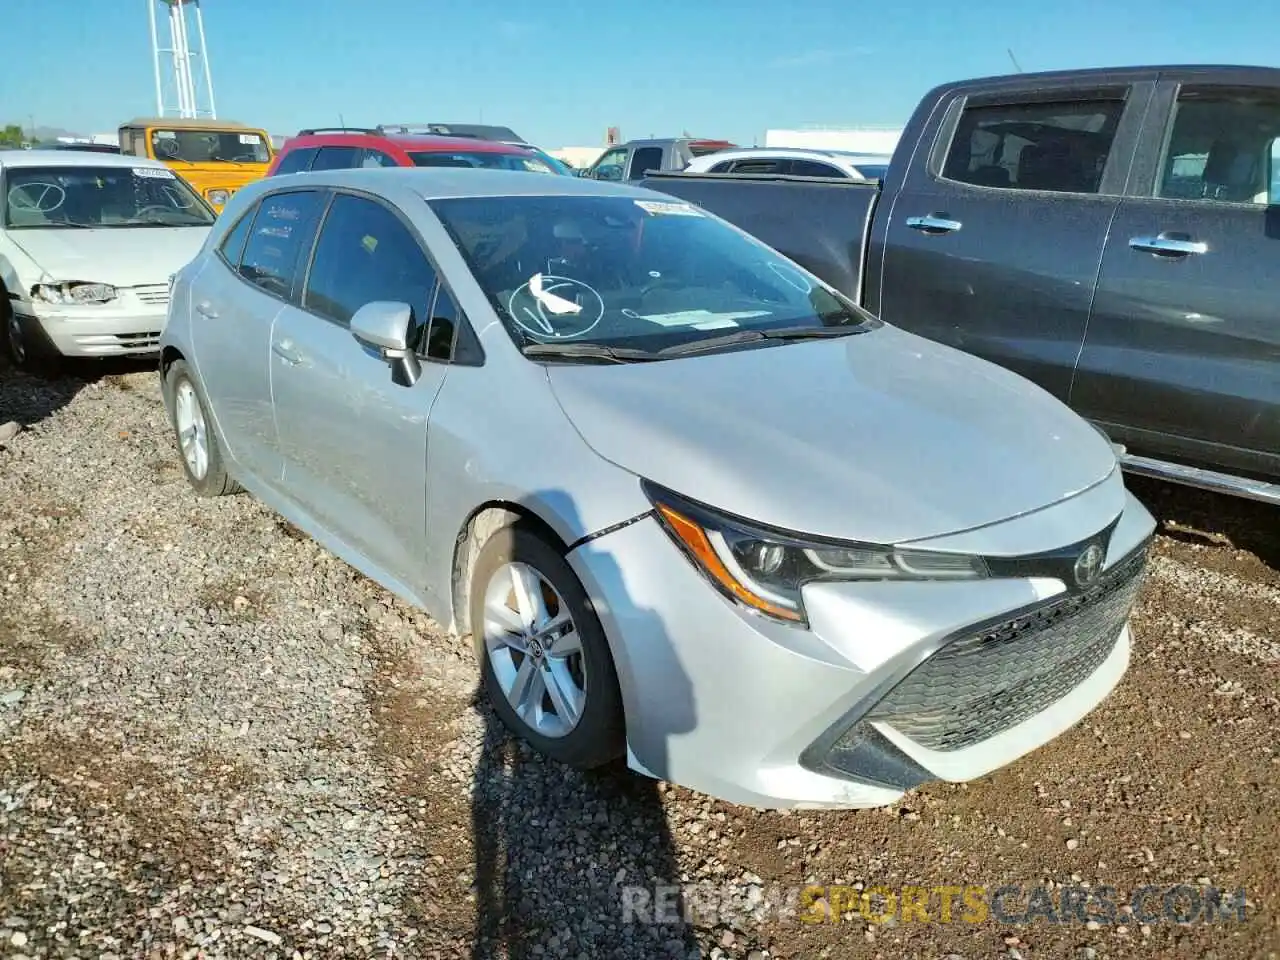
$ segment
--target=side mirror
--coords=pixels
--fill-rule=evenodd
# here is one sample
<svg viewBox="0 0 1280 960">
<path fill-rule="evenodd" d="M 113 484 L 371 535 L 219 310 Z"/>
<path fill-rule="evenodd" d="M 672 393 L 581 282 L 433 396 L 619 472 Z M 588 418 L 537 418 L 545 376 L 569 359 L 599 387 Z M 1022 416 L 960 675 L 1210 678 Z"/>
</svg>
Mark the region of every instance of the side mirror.
<svg viewBox="0 0 1280 960">
<path fill-rule="evenodd" d="M 375 349 L 380 357 L 395 369 L 400 371 L 409 385 L 415 383 L 421 372 L 420 363 L 409 343 L 410 329 L 412 325 L 412 309 L 409 304 L 389 301 L 376 301 L 365 304 L 357 310 L 351 319 L 350 328 L 353 337 L 362 344 Z"/>
</svg>

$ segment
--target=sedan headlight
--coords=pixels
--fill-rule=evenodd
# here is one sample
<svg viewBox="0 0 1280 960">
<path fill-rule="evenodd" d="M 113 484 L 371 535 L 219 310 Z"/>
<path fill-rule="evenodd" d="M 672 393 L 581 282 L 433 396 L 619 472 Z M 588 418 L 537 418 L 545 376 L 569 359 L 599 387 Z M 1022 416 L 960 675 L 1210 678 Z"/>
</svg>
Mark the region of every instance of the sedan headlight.
<svg viewBox="0 0 1280 960">
<path fill-rule="evenodd" d="M 37 284 L 32 288 L 31 295 L 33 299 L 55 304 L 81 304 L 104 303 L 117 298 L 117 289 L 110 285 L 101 283 L 75 282 Z"/>
<path fill-rule="evenodd" d="M 224 206 L 230 198 L 231 192 L 226 189 L 211 189 L 205 193 L 206 198 L 211 205 L 218 206 Z"/>
<path fill-rule="evenodd" d="M 780 620 L 796 623 L 807 622 L 800 592 L 805 583 L 817 581 L 884 580 L 948 580 L 985 578 L 990 574 L 982 557 L 858 543 L 822 542 L 767 529 L 741 519 L 727 516 L 645 481 L 644 487 L 666 532 L 723 594 L 755 611 Z"/>
</svg>

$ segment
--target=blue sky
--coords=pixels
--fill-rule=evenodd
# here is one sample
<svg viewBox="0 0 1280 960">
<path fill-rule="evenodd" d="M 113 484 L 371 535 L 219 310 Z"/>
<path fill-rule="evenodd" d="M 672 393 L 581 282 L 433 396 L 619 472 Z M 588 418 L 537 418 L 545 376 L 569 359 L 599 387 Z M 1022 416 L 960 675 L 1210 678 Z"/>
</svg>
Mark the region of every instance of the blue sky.
<svg viewBox="0 0 1280 960">
<path fill-rule="evenodd" d="M 503 122 L 546 148 L 600 143 L 608 126 L 618 124 L 624 137 L 692 133 L 750 143 L 768 128 L 807 124 L 897 124 L 904 121 L 922 93 L 935 82 L 1013 70 L 1005 49 L 1011 47 L 1025 70 L 1159 62 L 1278 63 L 1279 6 L 1261 0 L 1219 8 L 1200 0 L 1081 0 L 1052 4 L 1015 0 L 951 3 L 940 0 L 801 0 L 788 7 L 774 0 L 641 0 L 637 2 L 494 0 L 204 0 L 206 28 L 219 115 L 287 134 L 304 125 L 363 124 L 436 120 Z M 0 120 L 106 133 L 126 118 L 155 112 L 146 0 L 77 0 L 59 7 L 42 0 L 3 0 L 6 50 L 0 61 Z"/>
</svg>

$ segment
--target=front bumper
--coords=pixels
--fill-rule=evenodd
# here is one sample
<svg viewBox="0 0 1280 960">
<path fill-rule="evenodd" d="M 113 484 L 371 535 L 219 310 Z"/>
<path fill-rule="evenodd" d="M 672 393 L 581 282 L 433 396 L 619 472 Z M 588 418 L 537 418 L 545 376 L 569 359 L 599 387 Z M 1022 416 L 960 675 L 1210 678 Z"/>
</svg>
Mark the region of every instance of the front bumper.
<svg viewBox="0 0 1280 960">
<path fill-rule="evenodd" d="M 892 803 L 908 788 L 930 780 L 964 781 L 984 775 L 1035 749 L 1075 724 L 1109 694 L 1128 667 L 1130 642 L 1126 619 L 1138 588 L 1154 520 L 1123 488 L 1118 474 L 1110 483 L 1056 507 L 1000 526 L 1018 528 L 1014 539 L 1030 543 L 1032 526 L 1058 537 L 1064 514 L 1077 519 L 1096 512 L 1096 525 L 1075 530 L 1090 535 L 1117 518 L 1098 594 L 1069 594 L 1062 580 L 1038 577 L 956 582 L 876 582 L 813 584 L 804 591 L 811 628 L 802 629 L 750 614 L 715 592 L 651 517 L 589 542 L 569 555 L 595 603 L 615 657 L 626 715 L 629 763 L 642 772 L 737 803 L 768 808 L 870 807 Z M 1061 540 L 1040 543 L 1045 550 L 1061 545 Z M 1007 529 L 991 537 L 1009 542 Z"/>
<path fill-rule="evenodd" d="M 148 355 L 158 353 L 160 335 L 165 328 L 169 295 L 167 283 L 117 289 L 117 299 L 101 304 L 51 304 L 35 301 L 14 303 L 15 312 L 27 326 L 29 335 L 37 331 L 64 357 L 98 357 L 128 355 Z"/>
</svg>

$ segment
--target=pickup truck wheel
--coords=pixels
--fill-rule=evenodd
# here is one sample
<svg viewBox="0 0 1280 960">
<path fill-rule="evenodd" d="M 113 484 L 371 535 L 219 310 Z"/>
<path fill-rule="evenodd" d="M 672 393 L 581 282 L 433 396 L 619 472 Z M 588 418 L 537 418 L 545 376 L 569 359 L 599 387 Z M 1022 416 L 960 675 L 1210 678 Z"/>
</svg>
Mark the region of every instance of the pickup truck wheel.
<svg viewBox="0 0 1280 960">
<path fill-rule="evenodd" d="M 585 591 L 560 551 L 537 533 L 518 524 L 495 533 L 480 551 L 474 568 L 470 594 L 470 619 L 481 659 L 482 681 L 492 706 L 505 725 L 543 754 L 578 769 L 591 769 L 613 761 L 624 753 L 625 743 L 622 709 L 615 668 L 604 632 Z"/>
<path fill-rule="evenodd" d="M 186 478 L 195 491 L 202 496 L 221 496 L 238 492 L 241 488 L 227 472 L 216 437 L 211 427 L 204 399 L 184 361 L 176 360 L 170 366 L 165 381 L 166 405 L 169 409 Z"/>
</svg>

